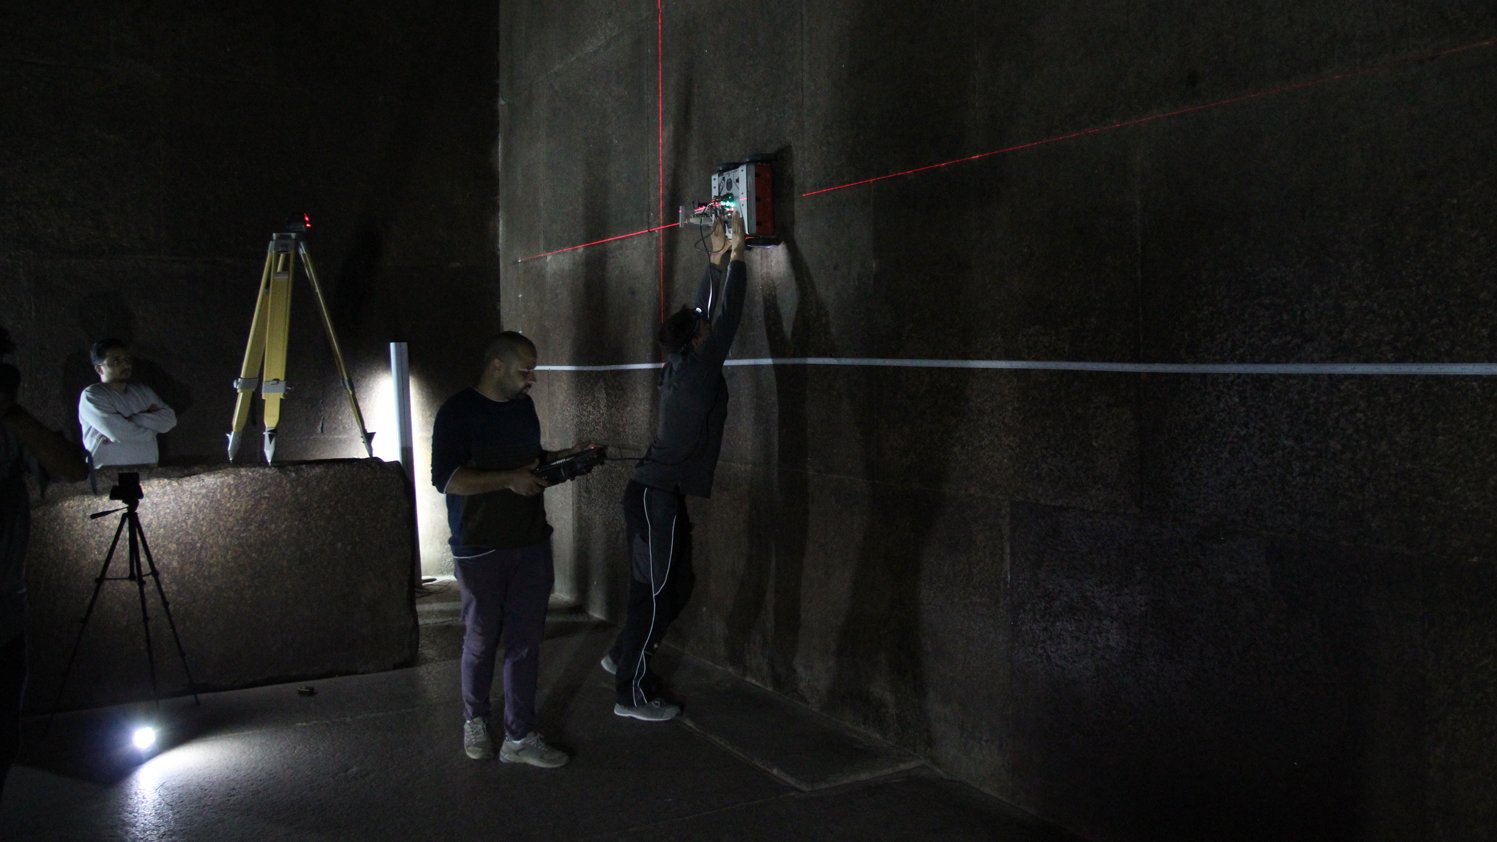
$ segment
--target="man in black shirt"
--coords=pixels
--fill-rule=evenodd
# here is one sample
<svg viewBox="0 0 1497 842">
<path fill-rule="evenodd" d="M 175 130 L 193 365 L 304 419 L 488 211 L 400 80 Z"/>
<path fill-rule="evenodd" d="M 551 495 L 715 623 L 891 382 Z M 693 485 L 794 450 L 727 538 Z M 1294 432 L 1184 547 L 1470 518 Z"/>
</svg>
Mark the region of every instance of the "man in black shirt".
<svg viewBox="0 0 1497 842">
<path fill-rule="evenodd" d="M 461 669 L 465 719 L 464 748 L 470 759 L 487 759 L 495 756 L 488 726 L 492 680 L 501 631 L 504 637 L 504 740 L 499 753 L 500 760 L 553 768 L 567 763 L 568 755 L 546 744 L 535 730 L 539 652 L 554 574 L 543 495 L 545 483 L 531 471 L 543 458 L 575 452 L 578 448 L 556 454 L 542 450 L 539 420 L 528 392 L 535 381 L 536 345 L 517 332 L 504 332 L 489 343 L 478 384 L 451 397 L 436 414 L 432 438 L 432 483 L 446 495 L 455 572 L 461 595 L 461 614 L 465 627 Z"/>
<path fill-rule="evenodd" d="M 718 223 L 713 230 L 710 257 L 693 307 L 683 307 L 662 324 L 656 336 L 667 356 L 659 380 L 659 420 L 656 435 L 628 485 L 623 500 L 631 564 L 631 582 L 625 623 L 602 665 L 616 676 L 615 715 L 649 721 L 667 721 L 679 714 L 679 706 L 660 698 L 660 682 L 649 669 L 649 658 L 690 597 L 694 582 L 687 496 L 710 497 L 727 411 L 728 394 L 722 369 L 741 320 L 746 285 L 745 236 L 742 218 L 733 214 L 731 240 Z M 713 294 L 718 281 L 722 281 L 721 296 Z"/>
</svg>

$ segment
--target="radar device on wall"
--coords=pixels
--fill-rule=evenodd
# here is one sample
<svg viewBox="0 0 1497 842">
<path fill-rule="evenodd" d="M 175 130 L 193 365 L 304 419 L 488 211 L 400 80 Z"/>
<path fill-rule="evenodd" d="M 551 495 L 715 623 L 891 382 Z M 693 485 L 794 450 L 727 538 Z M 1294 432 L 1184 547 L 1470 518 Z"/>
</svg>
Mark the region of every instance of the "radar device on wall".
<svg viewBox="0 0 1497 842">
<path fill-rule="evenodd" d="M 742 215 L 747 244 L 751 247 L 777 246 L 782 242 L 776 227 L 773 188 L 773 161 L 769 155 L 754 155 L 743 161 L 725 163 L 711 176 L 711 199 L 697 203 L 688 216 L 685 207 L 679 209 L 679 222 L 684 225 L 709 226 L 731 212 Z"/>
</svg>

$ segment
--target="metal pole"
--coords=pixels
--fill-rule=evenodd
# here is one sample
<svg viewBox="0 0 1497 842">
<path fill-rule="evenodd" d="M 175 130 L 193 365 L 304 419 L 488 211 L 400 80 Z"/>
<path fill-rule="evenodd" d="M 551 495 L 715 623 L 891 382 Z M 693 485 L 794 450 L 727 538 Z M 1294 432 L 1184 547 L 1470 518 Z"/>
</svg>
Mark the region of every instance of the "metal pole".
<svg viewBox="0 0 1497 842">
<path fill-rule="evenodd" d="M 390 363 L 394 396 L 396 432 L 399 446 L 399 460 L 402 464 L 408 481 L 414 482 L 412 417 L 408 357 L 408 346 L 406 342 L 391 342 L 389 346 L 390 350 Z"/>
</svg>

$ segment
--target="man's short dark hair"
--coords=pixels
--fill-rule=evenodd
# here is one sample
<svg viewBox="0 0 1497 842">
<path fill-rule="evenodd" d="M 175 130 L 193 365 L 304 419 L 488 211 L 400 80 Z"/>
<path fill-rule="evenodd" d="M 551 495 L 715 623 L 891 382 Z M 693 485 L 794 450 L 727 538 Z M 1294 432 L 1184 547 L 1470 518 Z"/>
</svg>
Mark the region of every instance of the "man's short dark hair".
<svg viewBox="0 0 1497 842">
<path fill-rule="evenodd" d="M 514 361 L 521 351 L 527 351 L 532 354 L 536 354 L 536 346 L 529 338 L 516 331 L 505 331 L 492 338 L 486 346 L 484 359 L 486 364 L 489 360 L 500 359 L 507 363 Z"/>
<path fill-rule="evenodd" d="M 94 343 L 90 350 L 90 357 L 94 366 L 104 365 L 110 351 L 117 348 L 122 349 L 128 349 L 127 344 L 118 338 L 105 338 Z"/>
<path fill-rule="evenodd" d="M 656 338 L 658 343 L 668 352 L 676 352 L 684 349 L 696 335 L 701 315 L 697 310 L 684 306 L 669 317 L 658 328 Z"/>
</svg>

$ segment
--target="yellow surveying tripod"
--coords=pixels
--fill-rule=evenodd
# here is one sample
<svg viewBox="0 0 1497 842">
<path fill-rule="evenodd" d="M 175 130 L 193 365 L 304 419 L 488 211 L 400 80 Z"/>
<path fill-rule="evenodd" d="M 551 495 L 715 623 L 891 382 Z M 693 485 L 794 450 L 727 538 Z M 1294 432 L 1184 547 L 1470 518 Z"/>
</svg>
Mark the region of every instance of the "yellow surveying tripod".
<svg viewBox="0 0 1497 842">
<path fill-rule="evenodd" d="M 310 221 L 304 216 L 302 225 L 288 225 L 288 230 L 273 234 L 268 248 L 256 306 L 239 378 L 234 381 L 234 388 L 238 391 L 231 431 L 228 435 L 228 455 L 231 463 L 236 456 L 242 433 L 248 421 L 252 393 L 259 386 L 263 400 L 264 442 L 263 451 L 267 463 L 272 462 L 282 399 L 287 391 L 285 376 L 291 293 L 298 258 L 313 289 L 325 331 L 366 452 L 372 458 L 371 433 L 367 431 L 314 268 L 306 241 Z M 263 362 L 263 379 L 259 378 Z"/>
</svg>

